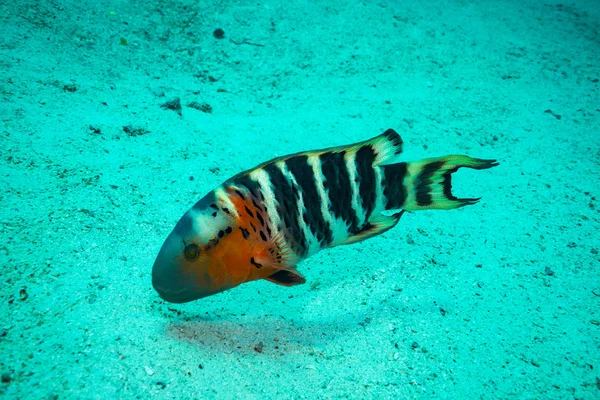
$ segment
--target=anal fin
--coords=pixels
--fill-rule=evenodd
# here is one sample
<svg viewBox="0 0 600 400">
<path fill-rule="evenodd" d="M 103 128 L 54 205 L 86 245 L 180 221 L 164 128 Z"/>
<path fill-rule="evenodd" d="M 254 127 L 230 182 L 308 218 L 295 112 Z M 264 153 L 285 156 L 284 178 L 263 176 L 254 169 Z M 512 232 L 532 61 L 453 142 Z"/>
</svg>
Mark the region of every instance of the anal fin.
<svg viewBox="0 0 600 400">
<path fill-rule="evenodd" d="M 344 244 L 353 244 L 379 235 L 393 228 L 399 221 L 402 215 L 405 211 L 403 210 L 390 216 L 382 215 L 382 214 L 371 218 L 363 229 L 356 234 L 350 237 Z"/>
</svg>

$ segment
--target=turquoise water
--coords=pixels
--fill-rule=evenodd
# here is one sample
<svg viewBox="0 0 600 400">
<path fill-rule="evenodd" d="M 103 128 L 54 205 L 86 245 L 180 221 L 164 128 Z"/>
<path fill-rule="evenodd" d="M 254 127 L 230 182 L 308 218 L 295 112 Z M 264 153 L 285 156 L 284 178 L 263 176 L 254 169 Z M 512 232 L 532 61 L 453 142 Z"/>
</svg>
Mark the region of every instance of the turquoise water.
<svg viewBox="0 0 600 400">
<path fill-rule="evenodd" d="M 600 399 L 600 284 L 598 224 L 599 161 L 600 2 L 520 1 L 478 2 L 458 1 L 378 2 L 56 2 L 18 1 L 0 3 L 0 71 L 0 397 L 10 399 L 214 398 L 275 399 L 351 398 L 365 399 Z M 460 197 L 483 196 L 479 204 L 452 211 L 428 211 L 405 214 L 397 227 L 371 240 L 320 252 L 298 266 L 308 283 L 290 289 L 260 281 L 181 306 L 162 301 L 151 286 L 151 267 L 161 245 L 181 215 L 203 195 L 234 174 L 271 158 L 295 152 L 347 144 L 374 137 L 390 127 L 399 132 L 405 142 L 403 161 L 455 153 L 500 160 L 500 166 L 486 171 L 458 171 L 453 188 Z"/>
</svg>

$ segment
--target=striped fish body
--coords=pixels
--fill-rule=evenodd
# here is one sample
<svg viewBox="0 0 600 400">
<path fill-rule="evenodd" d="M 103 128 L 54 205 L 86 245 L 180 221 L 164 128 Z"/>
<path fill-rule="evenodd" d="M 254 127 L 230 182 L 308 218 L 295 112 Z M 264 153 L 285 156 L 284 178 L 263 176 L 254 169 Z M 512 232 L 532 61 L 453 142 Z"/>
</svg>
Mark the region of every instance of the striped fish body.
<svg viewBox="0 0 600 400">
<path fill-rule="evenodd" d="M 188 302 L 227 290 L 246 282 L 263 279 L 285 286 L 303 284 L 306 280 L 297 270 L 297 263 L 325 248 L 358 242 L 385 232 L 397 224 L 404 211 L 456 208 L 477 203 L 477 198 L 458 199 L 451 193 L 451 174 L 462 167 L 485 169 L 498 165 L 494 160 L 483 160 L 461 155 L 453 155 L 407 163 L 394 161 L 402 151 L 402 139 L 391 129 L 373 139 L 352 145 L 289 155 L 272 160 L 232 177 L 200 200 L 182 217 L 161 248 L 153 267 L 153 285 L 163 299 L 177 303 Z"/>
</svg>

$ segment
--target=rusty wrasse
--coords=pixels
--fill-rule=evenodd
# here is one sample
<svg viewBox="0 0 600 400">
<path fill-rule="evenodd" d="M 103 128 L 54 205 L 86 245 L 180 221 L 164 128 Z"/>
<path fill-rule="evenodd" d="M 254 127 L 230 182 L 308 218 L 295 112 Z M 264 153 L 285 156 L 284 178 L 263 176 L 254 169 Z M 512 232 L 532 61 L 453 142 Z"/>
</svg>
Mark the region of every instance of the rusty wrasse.
<svg viewBox="0 0 600 400">
<path fill-rule="evenodd" d="M 227 290 L 246 282 L 263 279 L 286 287 L 305 283 L 305 279 L 297 269 L 298 263 L 323 249 L 339 245 L 356 243 L 383 233 L 395 226 L 405 211 L 440 209 L 447 210 L 474 204 L 480 198 L 456 198 L 451 191 L 451 174 L 460 168 L 487 169 L 497 165 L 496 161 L 473 158 L 463 155 L 452 155 L 409 162 L 395 162 L 402 149 L 402 140 L 394 130 L 390 129 L 375 138 L 351 145 L 294 154 L 277 158 L 234 176 L 209 193 L 184 214 L 164 243 L 153 266 L 152 277 L 153 286 L 164 300 L 176 303 L 188 302 Z"/>
</svg>

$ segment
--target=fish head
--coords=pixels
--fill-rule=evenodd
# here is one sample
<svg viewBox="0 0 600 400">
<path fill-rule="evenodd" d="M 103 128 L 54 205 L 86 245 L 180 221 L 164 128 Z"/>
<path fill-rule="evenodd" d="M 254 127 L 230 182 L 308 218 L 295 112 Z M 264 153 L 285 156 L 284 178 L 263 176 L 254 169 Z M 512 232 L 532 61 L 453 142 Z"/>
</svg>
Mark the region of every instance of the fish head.
<svg viewBox="0 0 600 400">
<path fill-rule="evenodd" d="M 184 303 L 203 298 L 232 288 L 244 282 L 244 272 L 235 268 L 236 258 L 243 249 L 239 245 L 237 223 L 235 218 L 219 196 L 213 191 L 199 201 L 183 215 L 163 244 L 154 263 L 152 273 L 152 284 L 162 299 L 174 303 Z"/>
</svg>

